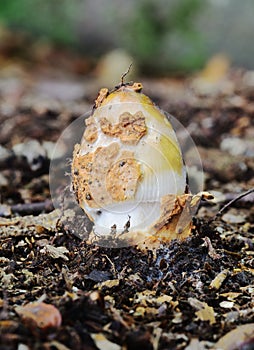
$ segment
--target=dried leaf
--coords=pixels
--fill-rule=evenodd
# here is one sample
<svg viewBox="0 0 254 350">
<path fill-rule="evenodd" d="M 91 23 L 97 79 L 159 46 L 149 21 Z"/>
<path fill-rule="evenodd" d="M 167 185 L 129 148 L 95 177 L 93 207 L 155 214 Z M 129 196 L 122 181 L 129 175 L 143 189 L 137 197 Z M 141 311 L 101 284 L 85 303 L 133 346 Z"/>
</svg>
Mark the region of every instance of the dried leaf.
<svg viewBox="0 0 254 350">
<path fill-rule="evenodd" d="M 217 290 L 219 289 L 226 278 L 229 272 L 229 270 L 225 269 L 222 271 L 217 275 L 216 276 L 211 282 L 209 286 L 209 288 L 212 288 Z"/>
<path fill-rule="evenodd" d="M 108 280 L 98 284 L 99 285 L 94 286 L 97 287 L 100 289 L 102 289 L 104 287 L 108 288 L 112 288 L 119 285 L 119 281 L 120 283 L 119 279 L 111 279 L 113 280 Z"/>
<path fill-rule="evenodd" d="M 44 247 L 46 252 L 54 259 L 56 259 L 60 258 L 66 261 L 70 260 L 69 259 L 64 253 L 69 253 L 68 249 L 62 246 L 63 247 L 55 247 L 51 245 L 47 244 L 46 243 L 45 247 Z M 42 249 L 41 252 L 43 251 Z"/>
<path fill-rule="evenodd" d="M 173 298 L 171 296 L 163 294 L 164 295 L 159 296 L 156 300 L 156 303 L 160 304 L 166 302 L 170 303 L 171 302 Z"/>
<path fill-rule="evenodd" d="M 199 301 L 198 299 L 192 298 L 188 298 L 188 302 L 189 302 L 191 306 L 198 310 L 198 311 L 195 312 L 196 316 L 202 321 L 209 321 L 209 322 L 211 325 L 215 323 L 216 322 L 215 317 L 214 309 L 207 304 L 207 303 Z"/>
<path fill-rule="evenodd" d="M 157 316 L 158 315 L 160 310 L 154 307 L 146 307 L 138 306 L 135 311 L 134 314 L 134 316 L 139 316 L 143 317 L 147 316 L 146 317 L 150 315 L 155 316 Z"/>
<path fill-rule="evenodd" d="M 2 268 L 0 271 L 0 278 L 1 286 L 3 286 L 5 288 L 9 289 L 9 290 L 13 288 L 15 284 L 15 280 L 17 280 L 17 279 L 14 274 L 10 273 L 6 274 L 4 270 Z"/>
<path fill-rule="evenodd" d="M 232 308 L 234 306 L 234 302 L 232 301 L 222 301 L 219 305 L 221 306 L 219 307 L 226 308 Z"/>
<path fill-rule="evenodd" d="M 208 254 L 211 258 L 215 260 L 220 258 L 221 257 L 220 255 L 216 253 L 216 251 L 212 245 L 211 241 L 209 237 L 206 236 L 203 238 L 204 242 L 204 247 L 205 245 L 208 249 Z"/>
<path fill-rule="evenodd" d="M 135 311 L 133 315 L 136 317 L 142 317 L 142 319 L 145 315 L 146 311 L 147 308 L 142 306 L 138 306 Z"/>
<path fill-rule="evenodd" d="M 203 308 L 200 310 L 195 312 L 196 316 L 202 321 L 209 321 L 209 322 L 211 325 L 215 323 L 216 323 L 214 309 L 206 304 L 205 302 L 204 304 L 204 308 Z"/>
<path fill-rule="evenodd" d="M 229 300 L 232 301 L 233 301 L 239 296 L 243 294 L 239 292 L 229 292 L 227 293 L 223 293 L 219 295 L 225 297 Z"/>
<path fill-rule="evenodd" d="M 32 235 L 36 235 L 37 236 L 46 231 L 54 231 L 61 215 L 61 210 L 57 209 L 47 214 L 41 214 L 37 216 L 29 215 L 22 217 L 8 219 L 0 218 L 0 225 L 5 227 L 1 237 L 11 237 L 15 236 L 16 237 L 24 235 L 25 232 L 28 238 Z M 64 213 L 65 216 L 74 217 L 73 211 L 68 209 Z"/>
<path fill-rule="evenodd" d="M 147 306 L 147 302 L 152 303 L 156 293 L 156 291 L 145 290 L 145 291 L 140 292 L 135 294 L 134 300 L 134 304 L 139 304 L 145 306 Z"/>
<path fill-rule="evenodd" d="M 97 333 L 99 334 L 91 334 L 91 336 L 93 339 L 95 343 L 98 348 L 98 349 L 103 350 L 121 350 L 121 347 L 117 344 L 113 343 L 106 338 L 102 333 Z"/>
<path fill-rule="evenodd" d="M 140 305 L 147 306 L 148 304 L 151 305 L 161 306 L 161 304 L 166 302 L 171 303 L 172 299 L 174 299 L 170 296 L 165 294 L 162 294 L 158 297 L 156 297 L 156 291 L 144 290 L 146 291 L 140 292 L 135 294 L 134 302 L 135 304 L 139 303 Z"/>
</svg>

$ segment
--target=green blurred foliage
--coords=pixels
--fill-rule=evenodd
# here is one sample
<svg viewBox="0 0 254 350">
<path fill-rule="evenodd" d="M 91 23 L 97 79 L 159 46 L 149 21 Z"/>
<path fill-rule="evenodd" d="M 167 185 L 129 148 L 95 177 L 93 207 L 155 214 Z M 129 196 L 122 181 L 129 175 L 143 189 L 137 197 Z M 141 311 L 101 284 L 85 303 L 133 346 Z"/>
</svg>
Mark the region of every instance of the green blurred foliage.
<svg viewBox="0 0 254 350">
<path fill-rule="evenodd" d="M 143 73 L 157 74 L 171 72 L 186 72 L 200 67 L 205 60 L 204 49 L 204 41 L 200 33 L 195 30 L 195 17 L 201 10 L 206 0 L 141 0 L 133 3 L 131 14 L 123 20 L 123 12 L 120 16 L 113 1 L 105 2 L 102 16 L 103 24 L 95 22 L 100 21 L 100 17 L 94 18 L 95 24 L 92 17 L 85 22 L 83 10 L 92 6 L 88 0 L 0 0 L 0 21 L 12 29 L 17 30 L 27 31 L 37 38 L 43 37 L 52 42 L 80 50 L 89 55 L 95 55 L 99 48 L 105 52 L 115 47 L 121 47 L 125 49 L 131 54 Z M 88 25 L 93 25 L 91 30 Z M 87 36 L 84 35 L 87 30 Z"/>
<path fill-rule="evenodd" d="M 204 4 L 204 0 L 191 0 L 171 1 L 162 3 L 151 0 L 141 0 L 137 5 L 134 17 L 127 24 L 128 28 L 125 32 L 125 45 L 134 56 L 138 57 L 140 65 L 147 71 L 159 73 L 166 71 L 189 71 L 200 67 L 205 62 L 204 42 L 200 33 L 195 30 L 195 16 L 201 11 Z"/>
<path fill-rule="evenodd" d="M 15 30 L 24 30 L 29 32 L 36 36 L 40 36 L 61 44 L 68 45 L 76 45 L 73 24 L 75 20 L 76 12 L 71 0 L 54 0 L 50 1 L 46 0 L 0 0 L 0 20 L 7 26 Z"/>
</svg>

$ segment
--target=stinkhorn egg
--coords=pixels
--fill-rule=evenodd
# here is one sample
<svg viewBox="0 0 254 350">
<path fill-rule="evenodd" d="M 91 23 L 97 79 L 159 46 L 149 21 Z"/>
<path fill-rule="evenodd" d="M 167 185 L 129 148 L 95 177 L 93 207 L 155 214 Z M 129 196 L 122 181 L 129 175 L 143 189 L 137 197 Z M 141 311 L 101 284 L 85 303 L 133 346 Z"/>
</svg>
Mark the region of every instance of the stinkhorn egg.
<svg viewBox="0 0 254 350">
<path fill-rule="evenodd" d="M 134 244 L 146 239 L 150 240 L 169 241 L 174 238 L 183 238 L 189 235 L 191 227 L 191 209 L 193 205 L 193 197 L 186 191 L 186 172 L 180 147 L 175 133 L 172 126 L 165 113 L 154 104 L 149 97 L 141 93 L 142 86 L 139 82 L 132 84 L 122 84 L 110 93 L 106 88 L 100 90 L 91 114 L 85 121 L 86 126 L 80 144 L 75 145 L 72 164 L 72 184 L 79 205 L 94 224 L 93 231 L 95 236 L 104 238 L 116 235 L 129 239 Z"/>
</svg>

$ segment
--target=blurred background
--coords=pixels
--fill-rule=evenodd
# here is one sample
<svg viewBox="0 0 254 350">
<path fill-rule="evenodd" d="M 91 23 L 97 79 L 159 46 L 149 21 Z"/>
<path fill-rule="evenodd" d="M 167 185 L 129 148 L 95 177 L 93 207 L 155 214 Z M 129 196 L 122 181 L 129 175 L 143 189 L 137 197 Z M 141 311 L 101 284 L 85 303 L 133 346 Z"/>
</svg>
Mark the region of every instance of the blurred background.
<svg viewBox="0 0 254 350">
<path fill-rule="evenodd" d="M 84 113 L 89 112 L 101 87 L 113 88 L 120 83 L 122 74 L 133 64 L 125 81 L 142 81 L 145 93 L 160 107 L 174 116 L 187 129 L 199 151 L 205 174 L 205 188 L 221 190 L 223 182 L 226 191 L 244 190 L 253 187 L 254 151 L 254 47 L 253 43 L 254 23 L 254 0 L 107 0 L 0 0 L 0 202 L 10 204 L 43 201 L 50 196 L 48 185 L 49 163 L 53 159 L 62 165 L 65 152 L 72 153 L 72 146 L 67 144 L 66 149 L 59 147 L 56 152 L 52 153 L 63 130 Z M 185 153 L 189 151 L 181 134 L 177 130 L 181 146 Z M 76 135 L 75 143 L 79 141 L 81 136 Z M 195 163 L 189 154 L 190 164 Z M 232 182 L 231 189 L 225 186 Z"/>
<path fill-rule="evenodd" d="M 116 49 L 123 49 L 112 56 L 127 61 L 129 56 L 141 74 L 152 75 L 176 75 L 188 73 L 202 68 L 207 60 L 216 53 L 223 53 L 228 56 L 233 65 L 254 69 L 253 59 L 254 53 L 253 37 L 254 27 L 253 15 L 254 11 L 254 2 L 250 0 L 241 1 L 235 0 L 152 0 L 107 0 L 1 0 L 0 5 L 0 48 L 2 55 L 7 53 L 20 56 L 24 59 L 28 58 L 57 61 L 56 65 L 64 64 L 63 56 L 66 49 L 80 55 L 86 60 L 77 62 L 76 70 L 82 72 L 94 68 L 100 59 L 108 53 Z M 53 47 L 61 51 L 61 59 L 50 56 Z"/>
</svg>

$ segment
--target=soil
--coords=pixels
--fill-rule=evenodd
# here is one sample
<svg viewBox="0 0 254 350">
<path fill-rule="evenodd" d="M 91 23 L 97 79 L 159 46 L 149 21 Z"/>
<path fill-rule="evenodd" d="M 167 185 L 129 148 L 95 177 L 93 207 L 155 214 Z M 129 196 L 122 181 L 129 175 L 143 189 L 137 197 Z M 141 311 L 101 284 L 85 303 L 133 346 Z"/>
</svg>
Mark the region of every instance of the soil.
<svg viewBox="0 0 254 350">
<path fill-rule="evenodd" d="M 89 244 L 86 239 L 91 226 L 81 213 L 69 208 L 53 209 L 49 187 L 50 152 L 61 133 L 69 124 L 91 108 L 96 97 L 96 76 L 79 68 L 90 66 L 78 63 L 70 56 L 59 66 L 38 59 L 30 62 L 22 58 L 13 58 L 9 51 L 2 53 L 0 80 L 0 182 L 1 194 L 0 219 L 0 350 L 57 349 L 61 350 L 124 349 L 132 350 L 139 349 L 254 349 L 254 287 L 253 283 L 254 215 L 253 201 L 254 171 L 254 73 L 233 67 L 215 82 L 208 82 L 200 76 L 177 79 L 155 79 L 140 77 L 145 92 L 161 107 L 176 117 L 189 131 L 200 153 L 205 177 L 205 190 L 217 192 L 213 203 L 202 202 L 193 220 L 194 228 L 191 236 L 182 241 L 173 241 L 155 250 L 142 251 L 136 247 L 110 248 Z M 61 313 L 61 322 L 54 323 L 46 313 L 41 324 L 24 311 L 25 304 L 35 302 L 51 304 Z M 233 330 L 240 330 L 235 344 L 222 337 Z M 234 202 L 217 215 L 222 206 L 249 189 L 249 194 Z"/>
</svg>

